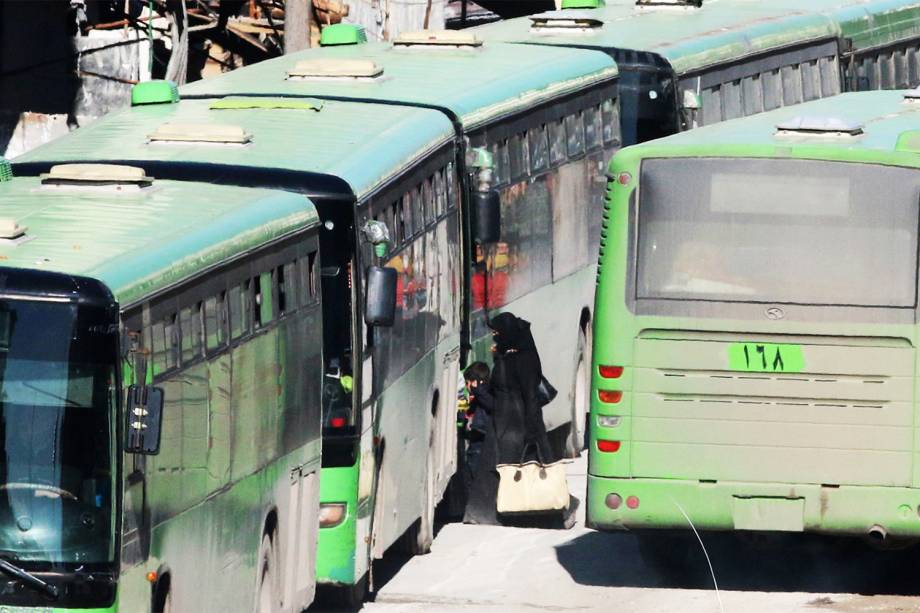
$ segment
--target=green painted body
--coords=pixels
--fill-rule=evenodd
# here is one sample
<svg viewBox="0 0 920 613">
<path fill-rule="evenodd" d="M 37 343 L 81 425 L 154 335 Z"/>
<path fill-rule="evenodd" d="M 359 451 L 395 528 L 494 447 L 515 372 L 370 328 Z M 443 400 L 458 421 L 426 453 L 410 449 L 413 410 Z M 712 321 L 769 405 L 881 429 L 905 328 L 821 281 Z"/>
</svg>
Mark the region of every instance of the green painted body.
<svg viewBox="0 0 920 613">
<path fill-rule="evenodd" d="M 825 307 L 810 307 L 813 316 L 799 317 L 801 307 L 779 303 L 788 316 L 764 317 L 765 303 L 745 317 L 724 318 L 716 302 L 705 316 L 653 315 L 634 311 L 630 285 L 635 264 L 629 244 L 636 231 L 629 207 L 635 207 L 642 160 L 664 158 L 724 158 L 820 160 L 893 166 L 920 170 L 920 159 L 915 152 L 897 150 L 901 134 L 916 129 L 920 105 L 906 101 L 900 91 L 849 94 L 707 127 L 620 151 L 609 165 L 610 177 L 629 176 L 628 183 L 609 183 L 596 298 L 592 408 L 592 440 L 620 440 L 618 452 L 602 452 L 593 444 L 589 452 L 588 524 L 600 529 L 688 528 L 685 512 L 697 528 L 711 530 L 776 530 L 863 534 L 877 524 L 895 536 L 920 537 L 916 508 L 920 500 L 920 434 L 916 401 L 920 371 L 914 352 L 920 337 L 915 324 L 820 313 Z M 864 124 L 865 133 L 856 137 L 777 135 L 775 126 L 796 116 L 835 116 Z M 745 346 L 775 357 L 774 349 L 783 350 L 784 371 L 748 365 L 741 354 Z M 639 508 L 607 508 L 607 495 L 638 496 Z M 622 400 L 614 405 L 600 401 L 597 391 L 622 390 Z M 600 375 L 600 365 L 624 366 L 622 376 L 611 380 Z M 865 384 L 885 381 L 885 388 Z"/>
<path fill-rule="evenodd" d="M 764 3 L 759 0 L 708 0 L 701 8 L 637 7 L 634 2 L 617 2 L 583 13 L 603 22 L 603 27 L 585 33 L 561 34 L 531 31 L 531 20 L 527 17 L 505 20 L 473 29 L 482 40 L 534 42 L 546 45 L 608 47 L 655 52 L 667 59 L 678 74 L 799 42 L 820 38 L 841 36 L 852 40 L 854 51 L 889 45 L 898 41 L 916 39 L 920 32 L 917 17 L 920 12 L 920 4 L 914 0 L 821 0 L 805 3 L 794 1 Z"/>
<path fill-rule="evenodd" d="M 291 544 L 278 545 L 284 562 L 311 570 L 319 489 L 320 450 L 319 397 L 321 342 L 318 302 L 279 317 L 269 299 L 262 302 L 263 327 L 260 333 L 242 336 L 207 353 L 185 357 L 182 366 L 162 373 L 153 359 L 146 380 L 164 390 L 165 403 L 160 452 L 153 456 L 118 455 L 119 469 L 124 478 L 118 512 L 125 530 L 118 537 L 121 565 L 116 604 L 105 611 L 149 611 L 153 598 L 148 573 L 170 574 L 172 601 L 179 610 L 236 610 L 255 599 L 261 541 L 267 514 L 277 512 L 279 533 L 291 538 Z M 0 201 L 7 215 L 27 227 L 27 242 L 0 245 L 0 259 L 4 266 L 45 270 L 98 279 L 109 287 L 120 305 L 122 333 L 135 329 L 142 306 L 162 302 L 162 295 L 179 287 L 195 287 L 200 279 L 264 246 L 314 232 L 320 221 L 308 198 L 285 192 L 162 180 L 143 190 L 42 185 L 37 177 L 22 177 L 0 184 Z M 310 578 L 285 587 L 290 602 L 308 604 L 313 595 Z M 137 382 L 133 363 L 126 357 L 122 365 L 124 387 Z M 307 433 L 302 444 L 288 440 L 286 433 L 294 428 Z M 11 607 L 15 611 L 43 611 L 52 609 Z M 126 476 L 143 474 L 140 483 Z"/>
<path fill-rule="evenodd" d="M 314 49 L 281 57 L 228 73 L 220 78 L 195 82 L 182 88 L 183 97 L 270 96 L 323 97 L 340 97 L 358 100 L 393 101 L 446 108 L 459 119 L 465 132 L 502 117 L 531 108 L 548 100 L 616 77 L 617 69 L 612 60 L 605 55 L 581 49 L 555 49 L 495 43 L 472 49 L 397 48 L 383 43 L 369 43 L 364 45 Z M 320 59 L 367 59 L 383 68 L 383 75 L 376 79 L 294 79 L 286 76 L 301 60 Z M 408 114 L 408 109 L 402 108 L 395 111 Z"/>
</svg>

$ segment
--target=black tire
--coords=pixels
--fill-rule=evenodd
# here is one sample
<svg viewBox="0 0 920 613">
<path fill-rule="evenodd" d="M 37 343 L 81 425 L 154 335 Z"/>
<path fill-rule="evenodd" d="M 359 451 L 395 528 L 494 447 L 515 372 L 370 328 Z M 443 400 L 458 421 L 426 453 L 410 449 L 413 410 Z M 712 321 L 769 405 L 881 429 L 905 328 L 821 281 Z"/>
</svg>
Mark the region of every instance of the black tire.
<svg viewBox="0 0 920 613">
<path fill-rule="evenodd" d="M 349 585 L 330 585 L 321 587 L 322 600 L 335 610 L 354 611 L 361 609 L 368 593 L 368 577 L 365 573 L 355 584 Z"/>
<path fill-rule="evenodd" d="M 584 448 L 588 437 L 589 427 L 591 378 L 590 349 L 585 330 L 579 330 L 573 384 L 571 421 L 565 442 L 565 456 L 571 458 L 578 457 Z"/>
<path fill-rule="evenodd" d="M 256 607 L 257 613 L 278 613 L 281 609 L 281 602 L 280 589 L 281 575 L 277 552 L 273 544 L 273 539 L 266 533 L 262 539 L 259 554 L 258 594 L 256 601 Z"/>
</svg>

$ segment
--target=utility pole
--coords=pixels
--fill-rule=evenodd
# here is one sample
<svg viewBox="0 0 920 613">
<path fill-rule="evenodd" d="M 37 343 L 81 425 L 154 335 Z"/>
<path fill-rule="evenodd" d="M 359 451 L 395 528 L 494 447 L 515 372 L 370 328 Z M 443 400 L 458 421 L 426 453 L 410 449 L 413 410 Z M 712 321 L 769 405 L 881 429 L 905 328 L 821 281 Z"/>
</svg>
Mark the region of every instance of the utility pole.
<svg viewBox="0 0 920 613">
<path fill-rule="evenodd" d="M 310 18 L 312 10 L 311 0 L 285 0 L 284 39 L 284 50 L 285 54 L 296 52 L 310 47 Z"/>
</svg>

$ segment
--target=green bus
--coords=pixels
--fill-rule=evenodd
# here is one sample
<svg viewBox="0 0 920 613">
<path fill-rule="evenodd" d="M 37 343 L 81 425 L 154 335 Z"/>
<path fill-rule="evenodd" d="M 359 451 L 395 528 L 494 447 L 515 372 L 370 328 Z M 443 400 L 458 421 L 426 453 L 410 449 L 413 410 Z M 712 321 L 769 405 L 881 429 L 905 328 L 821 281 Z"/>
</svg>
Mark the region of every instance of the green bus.
<svg viewBox="0 0 920 613">
<path fill-rule="evenodd" d="M 454 167 L 462 201 L 459 222 L 462 241 L 457 251 L 444 255 L 463 275 L 454 290 L 462 302 L 456 360 L 464 364 L 473 359 L 490 359 L 491 336 L 485 322 L 486 310 L 510 310 L 532 322 L 546 371 L 561 394 L 544 409 L 544 420 L 560 455 L 582 450 L 588 404 L 591 306 L 607 161 L 619 145 L 616 66 L 609 56 L 587 50 L 485 43 L 464 32 L 402 36 L 392 44 L 377 43 L 331 46 L 273 60 L 183 88 L 183 103 L 199 98 L 231 101 L 264 97 L 362 104 L 368 111 L 432 109 L 452 128 Z M 384 456 L 365 456 L 358 465 L 350 458 L 324 453 L 322 503 L 329 505 L 346 501 L 349 511 L 356 502 L 354 475 L 364 471 L 376 476 L 373 531 L 362 525 L 327 526 L 321 529 L 318 566 L 320 583 L 336 588 L 346 600 L 356 601 L 362 593 L 371 556 L 379 556 L 422 516 L 423 538 L 402 539 L 409 551 L 424 552 L 430 543 L 430 517 L 455 468 L 445 456 L 432 495 L 423 506 L 415 498 L 417 477 L 412 471 L 424 450 L 405 447 L 407 422 L 397 408 L 432 396 L 395 390 L 369 393 L 364 402 L 384 417 L 373 426 L 365 419 L 361 443 Z M 490 187 L 500 200 L 501 236 L 497 245 L 477 245 L 472 210 L 482 165 L 492 168 Z M 392 142 L 401 136 L 395 128 L 366 128 L 364 138 Z M 382 210 L 378 218 L 399 234 L 400 213 Z M 352 443 L 328 429 L 324 441 L 325 450 Z M 447 382 L 438 388 L 447 405 L 455 404 L 454 388 Z M 387 255 L 388 265 L 402 271 L 407 264 L 400 254 Z M 406 357 L 407 345 L 394 343 L 393 359 Z M 453 409 L 437 427 L 452 428 Z M 455 454 L 453 440 L 441 449 Z M 386 440 L 385 451 L 370 441 Z M 443 357 L 434 354 L 429 358 L 439 364 Z M 425 195 L 409 195 L 409 203 Z"/>
<path fill-rule="evenodd" d="M 855 90 L 904 88 L 920 85 L 920 3 L 915 0 L 821 0 L 814 2 L 762 2 L 758 0 L 706 0 L 701 6 L 681 1 L 653 3 L 625 1 L 604 4 L 595 0 L 563 1 L 581 8 L 552 11 L 472 28 L 482 39 L 546 46 L 584 48 L 606 53 L 616 60 L 620 73 L 623 145 L 631 145 L 696 127 Z"/>
<path fill-rule="evenodd" d="M 310 283 L 316 274 L 319 218 L 308 198 L 285 192 L 162 180 L 133 167 L 113 165 L 59 165 L 40 177 L 11 178 L 8 164 L 0 161 L 0 353 L 2 480 L 0 487 L 0 609 L 11 611 L 167 611 L 218 610 L 299 611 L 313 600 L 321 451 L 320 396 L 320 295 Z"/>
<path fill-rule="evenodd" d="M 612 160 L 597 285 L 587 524 L 601 530 L 686 529 L 784 531 L 866 535 L 878 539 L 920 536 L 916 387 L 918 221 L 920 217 L 920 91 L 851 93 L 712 126 L 622 150 Z"/>
<path fill-rule="evenodd" d="M 218 203 L 223 189 L 231 193 L 250 187 L 283 191 L 317 212 L 319 253 L 314 288 L 321 296 L 319 315 L 301 341 L 320 353 L 319 373 L 323 463 L 335 470 L 323 469 L 322 486 L 327 501 L 314 524 L 344 535 L 335 554 L 351 564 L 334 560 L 360 580 L 367 573 L 373 534 L 417 532 L 424 506 L 433 507 L 427 484 L 453 472 L 455 404 L 462 292 L 453 291 L 460 286 L 460 227 L 454 132 L 450 122 L 437 111 L 346 102 L 268 98 L 181 100 L 167 95 L 110 115 L 17 159 L 16 175 L 40 175 L 53 165 L 77 161 L 129 165 L 164 180 L 209 184 Z M 399 224 L 384 245 L 384 260 L 405 256 L 409 263 L 400 273 L 414 283 L 391 328 L 373 326 L 364 320 L 369 268 L 379 262 L 378 250 L 364 231 L 369 221 L 398 213 Z M 393 484 L 397 477 L 410 485 L 396 501 L 398 513 L 373 513 L 384 486 L 376 468 L 378 459 L 400 465 L 388 477 Z M 173 574 L 170 589 L 177 610 L 195 610 L 196 599 L 210 594 L 196 574 Z M 138 555 L 131 559 L 142 576 L 163 562 L 152 556 Z M 311 583 L 318 572 L 312 567 L 299 570 Z M 399 137 L 389 140 L 369 137 L 388 132 Z M 178 535 L 187 529 L 185 525 L 171 524 Z M 266 446 L 255 432 L 251 444 Z M 207 549 L 207 533 L 201 530 L 202 548 Z M 262 360 L 255 362 L 266 379 Z"/>
</svg>

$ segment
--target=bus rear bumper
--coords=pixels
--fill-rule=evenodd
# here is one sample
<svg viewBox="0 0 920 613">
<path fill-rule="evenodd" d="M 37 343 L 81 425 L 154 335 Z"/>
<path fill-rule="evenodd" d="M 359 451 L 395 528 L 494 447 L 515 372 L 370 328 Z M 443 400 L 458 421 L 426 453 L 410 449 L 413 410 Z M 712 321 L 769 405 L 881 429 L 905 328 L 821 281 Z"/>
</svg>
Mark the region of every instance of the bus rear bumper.
<svg viewBox="0 0 920 613">
<path fill-rule="evenodd" d="M 774 483 L 710 482 L 676 480 L 608 478 L 588 475 L 587 525 L 598 530 L 671 529 L 690 529 L 690 522 L 699 530 L 742 530 L 807 532 L 865 536 L 880 529 L 890 537 L 920 538 L 920 490 L 906 487 L 801 485 Z"/>
</svg>

